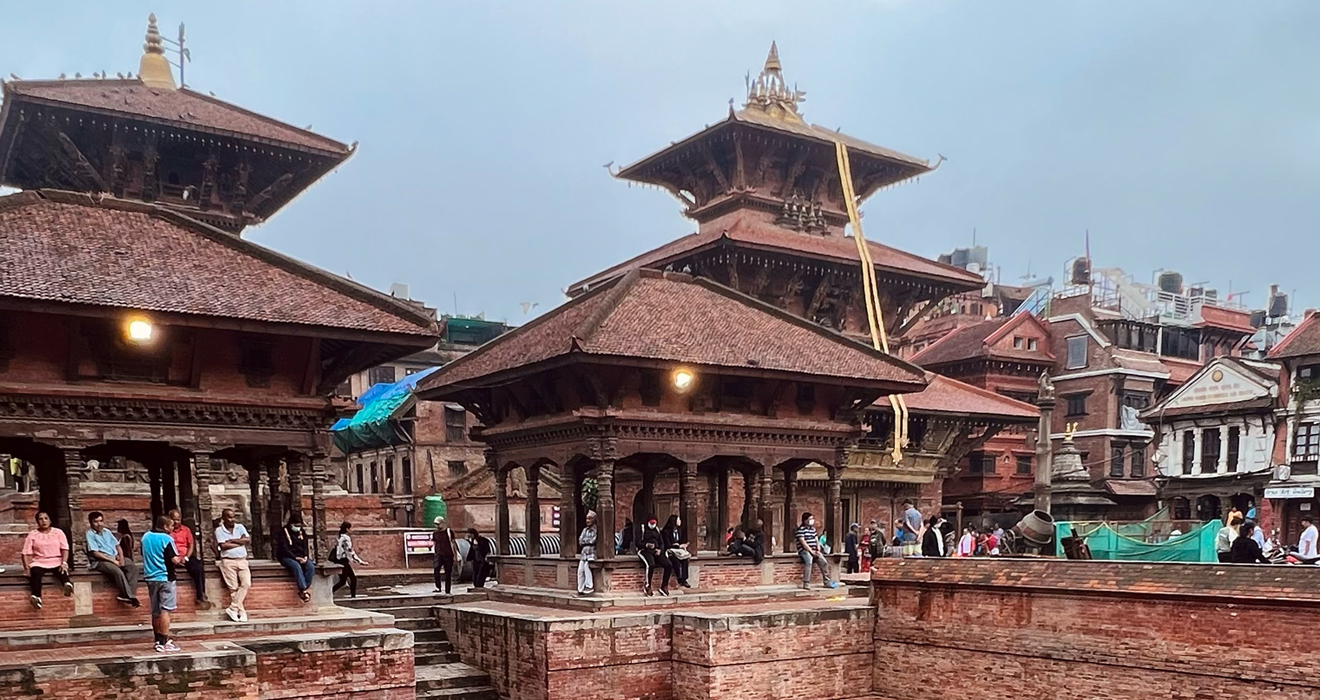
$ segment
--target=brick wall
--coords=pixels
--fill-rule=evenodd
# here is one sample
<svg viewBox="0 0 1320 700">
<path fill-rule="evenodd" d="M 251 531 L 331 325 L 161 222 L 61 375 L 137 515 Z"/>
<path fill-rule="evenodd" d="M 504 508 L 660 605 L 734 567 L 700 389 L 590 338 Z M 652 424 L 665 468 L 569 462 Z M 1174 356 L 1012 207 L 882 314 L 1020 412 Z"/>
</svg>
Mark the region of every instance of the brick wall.
<svg viewBox="0 0 1320 700">
<path fill-rule="evenodd" d="M 884 698 L 951 697 L 972 687 L 983 697 L 1055 698 L 1140 697 L 1204 698 L 1287 698 L 1316 697 L 1320 663 L 1311 652 L 1313 631 L 1320 620 L 1320 601 L 1310 568 L 1068 561 L 942 560 L 907 559 L 879 561 L 872 574 L 876 602 L 875 691 Z M 938 668 L 940 673 L 915 675 L 901 673 L 902 668 Z"/>
</svg>

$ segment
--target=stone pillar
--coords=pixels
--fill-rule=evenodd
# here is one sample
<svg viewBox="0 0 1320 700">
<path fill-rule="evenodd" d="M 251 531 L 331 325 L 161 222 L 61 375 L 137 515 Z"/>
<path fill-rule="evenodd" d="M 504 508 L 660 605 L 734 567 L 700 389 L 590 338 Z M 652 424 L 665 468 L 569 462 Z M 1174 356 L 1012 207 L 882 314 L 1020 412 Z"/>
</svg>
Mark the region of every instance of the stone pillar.
<svg viewBox="0 0 1320 700">
<path fill-rule="evenodd" d="M 729 470 L 727 465 L 718 465 L 716 492 L 713 496 L 717 505 L 717 519 L 715 524 L 717 535 L 715 539 L 718 548 L 723 546 L 725 534 L 729 527 L 728 503 L 729 479 Z"/>
<path fill-rule="evenodd" d="M 742 522 L 744 531 L 752 527 L 757 516 L 756 496 L 757 490 L 757 481 L 756 472 L 751 470 L 741 472 L 743 480 L 744 502 L 742 517 Z"/>
<path fill-rule="evenodd" d="M 784 471 L 784 489 L 785 493 L 784 510 L 783 537 L 782 543 L 784 552 L 791 553 L 796 551 L 795 540 L 795 534 L 799 515 L 796 502 L 796 489 L 797 471 L 786 467 Z"/>
<path fill-rule="evenodd" d="M 1194 443 L 1194 454 L 1192 470 L 1192 475 L 1198 475 L 1202 473 L 1203 441 L 1203 431 L 1199 429 L 1192 430 Z"/>
<path fill-rule="evenodd" d="M 566 559 L 574 559 L 578 553 L 577 536 L 577 526 L 578 520 L 577 513 L 579 485 L 576 469 L 566 466 L 561 466 L 560 471 L 561 492 L 559 501 L 560 519 L 559 531 L 560 543 L 560 557 Z"/>
<path fill-rule="evenodd" d="M 66 483 L 67 507 L 66 520 L 71 551 L 70 569 L 85 569 L 88 565 L 88 555 L 86 549 L 86 533 L 89 526 L 84 516 L 81 489 L 85 469 L 81 448 L 66 448 L 62 450 Z"/>
<path fill-rule="evenodd" d="M 508 497 L 508 469 L 501 468 L 496 460 L 488 457 L 488 465 L 494 470 L 495 482 L 496 514 L 496 542 L 500 555 L 509 553 L 509 536 L 510 531 Z"/>
<path fill-rule="evenodd" d="M 313 455 L 310 461 L 312 488 L 312 514 L 315 550 L 314 555 L 317 562 L 325 562 L 331 550 L 327 538 L 327 516 L 324 490 L 326 481 L 329 458 L 325 455 Z"/>
<path fill-rule="evenodd" d="M 299 454 L 287 460 L 288 479 L 290 494 L 290 516 L 295 513 L 302 515 L 303 508 L 302 499 L 303 475 L 308 471 L 305 467 L 308 459 L 305 455 Z"/>
<path fill-rule="evenodd" d="M 684 461 L 681 467 L 680 476 L 679 508 L 683 526 L 682 532 L 690 547 L 695 552 L 698 548 L 698 539 L 700 532 L 698 525 L 698 509 L 696 500 L 696 487 L 698 464 L 695 460 Z"/>
<path fill-rule="evenodd" d="M 598 460 L 595 472 L 598 490 L 598 534 L 597 559 L 613 559 L 615 554 L 614 537 L 616 532 L 613 477 L 614 469 L 614 462 L 613 457 Z"/>
<path fill-rule="evenodd" d="M 1055 402 L 1052 385 L 1048 385 L 1048 377 L 1044 377 L 1042 381 L 1043 389 L 1037 393 L 1037 406 L 1040 412 L 1036 450 L 1036 460 L 1034 488 L 1034 509 L 1047 513 L 1051 511 L 1052 471 L 1052 414 Z"/>
<path fill-rule="evenodd" d="M 1225 424 L 1219 428 L 1219 432 L 1220 448 L 1217 468 L 1217 472 L 1221 474 L 1228 474 L 1228 462 L 1227 464 L 1228 454 L 1229 426 Z"/>
<path fill-rule="evenodd" d="M 760 474 L 760 490 L 759 511 L 758 517 L 763 521 L 763 527 L 762 534 L 765 539 L 764 544 L 766 553 L 772 553 L 770 538 L 774 532 L 772 500 L 773 489 L 772 466 L 768 463 L 761 467 Z"/>
<path fill-rule="evenodd" d="M 526 554 L 527 558 L 539 558 L 541 554 L 540 531 L 540 513 L 539 490 L 540 464 L 534 464 L 525 468 L 527 485 L 526 506 L 525 510 Z"/>
<path fill-rule="evenodd" d="M 825 499 L 825 531 L 827 539 L 832 551 L 837 552 L 841 550 L 843 531 L 841 495 L 841 476 L 844 468 L 841 463 L 844 458 L 841 452 L 840 465 L 828 467 L 828 480 Z"/>
<path fill-rule="evenodd" d="M 249 533 L 252 540 L 252 551 L 254 556 L 259 557 L 273 556 L 267 550 L 267 538 L 263 524 L 266 518 L 268 505 L 265 487 L 267 483 L 267 477 L 260 462 L 253 461 L 246 466 L 249 478 L 250 514 L 250 522 Z"/>
<path fill-rule="evenodd" d="M 211 453 L 203 452 L 193 452 L 193 468 L 197 485 L 197 494 L 199 526 L 196 535 L 200 557 L 204 563 L 215 560 L 216 552 L 215 531 L 212 525 L 213 515 L 213 506 L 210 485 L 214 474 L 219 473 L 222 468 L 219 460 L 212 457 Z"/>
</svg>

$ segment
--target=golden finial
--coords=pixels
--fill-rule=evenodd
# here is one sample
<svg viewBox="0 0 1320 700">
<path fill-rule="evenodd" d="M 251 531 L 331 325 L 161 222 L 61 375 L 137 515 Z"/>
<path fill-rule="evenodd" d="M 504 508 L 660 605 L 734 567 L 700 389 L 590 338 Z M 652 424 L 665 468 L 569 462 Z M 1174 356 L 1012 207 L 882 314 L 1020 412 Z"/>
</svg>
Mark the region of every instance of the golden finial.
<svg viewBox="0 0 1320 700">
<path fill-rule="evenodd" d="M 1070 423 L 1066 423 L 1063 438 L 1065 442 L 1071 442 L 1078 426 L 1078 422 L 1072 422 Z"/>
<path fill-rule="evenodd" d="M 157 20 L 154 13 L 149 16 L 143 55 L 140 62 L 139 75 L 141 82 L 149 87 L 174 90 L 176 87 L 169 62 L 165 55 L 163 42 L 157 26 Z"/>
<path fill-rule="evenodd" d="M 777 43 L 773 41 L 762 71 L 754 80 L 749 78 L 747 82 L 748 93 L 745 107 L 755 109 L 771 116 L 789 121 L 802 122 L 801 116 L 798 111 L 798 104 L 804 100 L 805 93 L 794 88 L 789 88 L 782 74 L 782 64 L 778 56 Z"/>
</svg>

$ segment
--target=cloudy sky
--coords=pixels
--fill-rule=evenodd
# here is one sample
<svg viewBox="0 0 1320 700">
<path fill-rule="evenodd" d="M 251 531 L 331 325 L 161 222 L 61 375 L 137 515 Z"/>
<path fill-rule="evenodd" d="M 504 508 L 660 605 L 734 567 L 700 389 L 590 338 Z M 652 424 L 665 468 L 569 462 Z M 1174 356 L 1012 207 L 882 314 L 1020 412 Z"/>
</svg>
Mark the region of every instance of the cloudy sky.
<svg viewBox="0 0 1320 700">
<path fill-rule="evenodd" d="M 480 2 L 71 2 L 49 0 L 6 6 L 0 28 L 0 73 L 30 78 L 136 70 L 147 13 L 155 10 L 167 35 L 185 21 L 194 59 L 186 75 L 191 87 L 361 147 L 354 158 L 248 237 L 383 290 L 396 281 L 439 309 L 523 322 L 522 302 L 538 303 L 533 316 L 562 301 L 561 289 L 582 277 L 693 230 L 668 195 L 611 179 L 602 165 L 630 163 L 725 116 L 730 97 L 742 103 L 745 73 L 758 71 L 771 40 L 778 40 L 787 78 L 807 92 L 806 119 L 909 154 L 949 160 L 933 175 L 877 195 L 865 205 L 868 237 L 931 257 L 971 242 L 974 229 L 1008 284 L 1029 271 L 1059 279 L 1065 261 L 1081 252 L 1086 230 L 1097 267 L 1122 267 L 1147 282 L 1155 268 L 1172 268 L 1226 292 L 1247 290 L 1246 304 L 1261 307 L 1270 282 L 1297 292 L 1297 305 L 1320 305 L 1320 277 L 1313 272 L 1320 247 L 1320 3 L 1306 0 L 1248 3 L 1137 0 L 1005 2 L 871 0 L 863 2 Z"/>
</svg>

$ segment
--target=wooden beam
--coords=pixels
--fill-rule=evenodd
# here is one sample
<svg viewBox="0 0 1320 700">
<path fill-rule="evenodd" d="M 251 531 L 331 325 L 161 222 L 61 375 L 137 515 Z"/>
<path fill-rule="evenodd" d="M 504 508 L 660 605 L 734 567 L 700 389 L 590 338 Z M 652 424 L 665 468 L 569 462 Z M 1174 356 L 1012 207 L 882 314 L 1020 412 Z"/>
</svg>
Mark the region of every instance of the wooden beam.
<svg viewBox="0 0 1320 700">
<path fill-rule="evenodd" d="M 302 383 L 301 393 L 311 395 L 318 385 L 321 371 L 321 338 L 312 338 L 309 345 L 308 358 Z"/>
<path fill-rule="evenodd" d="M 930 299 L 918 312 L 912 315 L 905 320 L 896 328 L 889 334 L 895 338 L 900 337 L 908 331 L 935 306 L 944 298 Z"/>
</svg>

